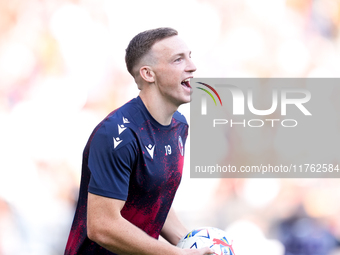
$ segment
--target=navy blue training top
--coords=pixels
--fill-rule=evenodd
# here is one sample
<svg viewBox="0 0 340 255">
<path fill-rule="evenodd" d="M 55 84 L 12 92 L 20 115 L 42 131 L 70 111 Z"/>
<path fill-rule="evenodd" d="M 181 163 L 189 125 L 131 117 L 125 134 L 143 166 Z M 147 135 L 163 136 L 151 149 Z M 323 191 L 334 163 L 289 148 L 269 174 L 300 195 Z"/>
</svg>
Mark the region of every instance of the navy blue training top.
<svg viewBox="0 0 340 255">
<path fill-rule="evenodd" d="M 150 114 L 139 96 L 111 113 L 95 128 L 88 141 L 83 154 L 82 175 L 78 202 L 75 215 L 66 248 L 65 254 L 114 254 L 88 239 L 86 225 L 88 192 L 98 195 L 126 201 L 121 213 L 123 217 L 144 231 L 149 235 L 157 239 L 163 226 L 181 179 L 184 160 L 184 146 L 188 133 L 188 125 L 184 116 L 175 111 L 170 125 L 164 126 L 158 123 Z"/>
</svg>

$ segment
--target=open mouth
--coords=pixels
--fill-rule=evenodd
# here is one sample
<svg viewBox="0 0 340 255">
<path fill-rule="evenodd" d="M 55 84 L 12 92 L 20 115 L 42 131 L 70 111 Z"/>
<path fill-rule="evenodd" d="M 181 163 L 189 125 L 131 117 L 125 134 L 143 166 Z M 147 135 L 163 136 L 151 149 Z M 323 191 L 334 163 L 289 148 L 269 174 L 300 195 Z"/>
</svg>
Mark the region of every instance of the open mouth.
<svg viewBox="0 0 340 255">
<path fill-rule="evenodd" d="M 181 82 L 182 85 L 188 88 L 191 88 L 190 83 L 190 78 L 188 78 L 184 80 Z"/>
</svg>

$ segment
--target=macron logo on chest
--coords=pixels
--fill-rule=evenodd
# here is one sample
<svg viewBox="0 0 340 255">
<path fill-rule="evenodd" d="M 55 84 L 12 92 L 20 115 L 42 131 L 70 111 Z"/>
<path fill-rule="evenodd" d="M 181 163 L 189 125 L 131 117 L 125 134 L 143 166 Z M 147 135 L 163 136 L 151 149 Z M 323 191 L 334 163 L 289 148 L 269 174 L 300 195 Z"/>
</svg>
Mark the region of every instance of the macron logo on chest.
<svg viewBox="0 0 340 255">
<path fill-rule="evenodd" d="M 152 146 L 150 143 L 147 147 L 146 145 L 145 147 L 147 150 L 151 158 L 153 159 L 155 145 Z"/>
</svg>

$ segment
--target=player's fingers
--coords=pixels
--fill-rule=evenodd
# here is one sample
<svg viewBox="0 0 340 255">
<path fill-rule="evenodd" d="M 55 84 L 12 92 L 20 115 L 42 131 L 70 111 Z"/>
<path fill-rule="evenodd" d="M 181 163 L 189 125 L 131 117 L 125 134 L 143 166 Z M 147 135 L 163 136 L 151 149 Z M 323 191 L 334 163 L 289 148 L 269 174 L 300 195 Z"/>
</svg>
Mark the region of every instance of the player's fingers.
<svg viewBox="0 0 340 255">
<path fill-rule="evenodd" d="M 205 247 L 198 250 L 200 251 L 202 255 L 206 255 L 215 254 L 214 250 L 208 247 Z"/>
</svg>

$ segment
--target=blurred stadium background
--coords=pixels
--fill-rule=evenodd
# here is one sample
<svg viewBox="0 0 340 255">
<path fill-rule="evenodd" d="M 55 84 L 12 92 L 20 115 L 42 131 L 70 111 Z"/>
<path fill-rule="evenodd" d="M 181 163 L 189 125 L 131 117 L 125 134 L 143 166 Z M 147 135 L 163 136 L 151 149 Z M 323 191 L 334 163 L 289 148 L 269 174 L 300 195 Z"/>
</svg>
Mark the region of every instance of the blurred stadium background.
<svg viewBox="0 0 340 255">
<path fill-rule="evenodd" d="M 138 1 L 90 0 L 0 0 L 0 255 L 59 255 L 63 253 L 73 215 L 79 187 L 82 151 L 90 133 L 97 123 L 111 111 L 139 94 L 136 86 L 126 70 L 124 61 L 125 49 L 130 39 L 140 31 L 161 26 L 173 26 L 191 47 L 193 59 L 197 67 L 196 77 L 338 77 L 340 73 L 340 0 L 175 0 L 166 2 L 153 0 Z M 214 226 L 226 230 L 231 236 L 237 255 L 261 254 L 266 255 L 292 255 L 296 254 L 333 255 L 340 254 L 338 245 L 340 237 L 340 180 L 334 179 L 190 179 L 187 164 L 182 183 L 174 203 L 175 208 L 189 229 L 204 226 Z M 237 149 L 245 152 L 244 157 L 256 156 L 267 148 L 250 148 L 242 143 L 242 137 L 230 135 L 240 145 Z M 322 146 L 322 131 L 314 137 L 316 146 Z M 334 132 L 334 137 L 339 135 L 340 124 L 337 116 Z M 188 104 L 180 109 L 190 121 Z M 335 99 L 333 112 L 338 113 L 340 103 Z M 334 153 L 338 155 L 331 159 L 334 164 L 340 162 L 340 153 Z M 339 89 L 329 92 L 339 99 Z M 238 162 L 246 159 L 242 157 L 233 159 Z M 273 133 L 273 140 L 278 135 Z M 231 154 L 234 148 L 230 145 Z"/>
</svg>

